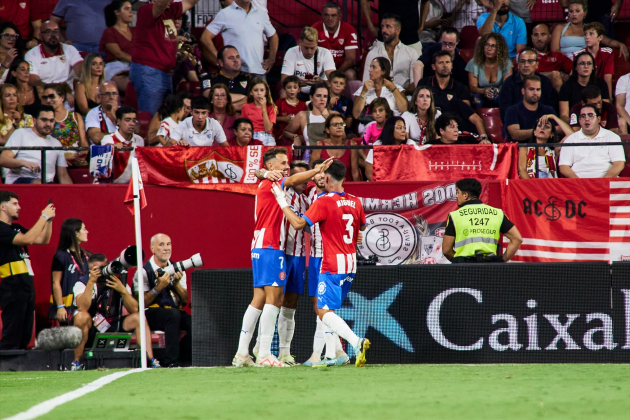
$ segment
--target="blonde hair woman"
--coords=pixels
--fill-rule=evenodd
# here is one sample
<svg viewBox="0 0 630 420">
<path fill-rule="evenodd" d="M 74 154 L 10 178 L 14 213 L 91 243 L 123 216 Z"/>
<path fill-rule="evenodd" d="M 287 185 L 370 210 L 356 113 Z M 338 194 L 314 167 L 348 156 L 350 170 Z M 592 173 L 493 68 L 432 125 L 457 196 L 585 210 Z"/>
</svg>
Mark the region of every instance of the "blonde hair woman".
<svg viewBox="0 0 630 420">
<path fill-rule="evenodd" d="M 91 53 L 84 59 L 81 76 L 76 84 L 75 99 L 76 110 L 83 115 L 87 115 L 90 110 L 98 106 L 100 102 L 97 90 L 98 86 L 106 82 L 104 67 L 104 61 L 99 55 Z"/>
</svg>

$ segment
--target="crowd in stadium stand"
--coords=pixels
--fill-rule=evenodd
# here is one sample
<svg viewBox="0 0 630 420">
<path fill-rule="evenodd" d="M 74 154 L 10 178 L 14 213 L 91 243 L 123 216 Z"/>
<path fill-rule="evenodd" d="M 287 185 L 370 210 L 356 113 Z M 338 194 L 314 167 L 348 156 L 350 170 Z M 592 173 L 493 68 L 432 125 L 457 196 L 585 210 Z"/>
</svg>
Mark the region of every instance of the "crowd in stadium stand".
<svg viewBox="0 0 630 420">
<path fill-rule="evenodd" d="M 191 33 L 189 12 L 200 0 L 140 0 L 139 7 L 128 0 L 33 0 L 21 2 L 0 0 L 0 146 L 81 146 L 112 144 L 116 147 L 168 146 L 324 145 L 335 146 L 413 144 L 481 144 L 505 142 L 540 143 L 538 173 L 534 173 L 535 148 L 520 150 L 519 175 L 523 177 L 619 176 L 626 162 L 621 145 L 603 147 L 603 154 L 544 148 L 545 142 L 620 142 L 630 123 L 629 76 L 616 71 L 614 62 L 630 58 L 627 46 L 614 38 L 613 20 L 619 16 L 621 1 L 561 0 L 566 20 L 556 24 L 533 22 L 529 13 L 537 0 L 429 0 L 381 1 L 378 7 L 378 23 L 366 18 L 367 32 L 362 34 L 341 18 L 341 8 L 333 2 L 323 5 L 321 19 L 302 29 L 298 40 L 287 34 L 279 35 L 271 22 L 265 0 L 221 0 L 222 9 L 196 39 Z M 295 150 L 294 155 L 307 159 L 333 157 L 347 164 L 347 181 L 372 180 L 373 156 L 371 150 L 349 149 Z M 5 183 L 40 183 L 41 158 L 38 151 L 4 150 L 0 158 Z M 71 183 L 67 171 L 90 164 L 87 152 L 67 152 L 47 159 L 47 182 Z M 359 1 L 365 15 L 371 17 L 369 0 Z M 379 38 L 369 45 L 359 38 L 365 34 Z M 126 182 L 129 176 L 119 176 L 109 182 Z"/>
</svg>

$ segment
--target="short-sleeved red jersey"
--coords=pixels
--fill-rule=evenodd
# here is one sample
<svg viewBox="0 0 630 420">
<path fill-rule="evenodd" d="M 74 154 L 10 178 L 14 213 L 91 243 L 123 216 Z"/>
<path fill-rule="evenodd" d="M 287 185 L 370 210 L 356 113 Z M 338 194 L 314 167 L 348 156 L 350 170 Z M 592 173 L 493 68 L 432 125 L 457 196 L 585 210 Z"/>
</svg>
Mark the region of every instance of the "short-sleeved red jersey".
<svg viewBox="0 0 630 420">
<path fill-rule="evenodd" d="M 595 59 L 595 66 L 596 76 L 603 79 L 606 74 L 614 75 L 614 61 L 613 50 L 608 47 L 600 47 L 600 48 Z M 579 53 L 589 50 L 583 49 L 573 53 L 574 60 Z"/>
<path fill-rule="evenodd" d="M 360 201 L 357 197 L 346 193 L 331 192 L 322 196 L 315 201 L 303 217 L 311 227 L 314 223 L 318 223 L 321 231 L 323 246 L 323 257 L 320 273 L 341 274 L 355 273 L 357 268 L 356 259 L 356 242 L 360 228 L 365 225 L 366 219 L 364 211 Z"/>
<path fill-rule="evenodd" d="M 285 217 L 281 208 L 279 207 L 275 197 L 271 191 L 273 183 L 266 179 L 259 184 L 255 201 L 255 226 L 254 237 L 252 243 L 252 249 L 256 248 L 263 249 L 272 249 L 285 251 L 286 231 Z M 286 177 L 280 181 L 283 189 Z"/>
<path fill-rule="evenodd" d="M 353 26 L 345 22 L 341 22 L 337 30 L 334 34 L 328 33 L 322 21 L 317 21 L 312 27 L 318 31 L 318 46 L 321 47 L 326 48 L 331 51 L 336 66 L 338 67 L 345 60 L 346 56 L 345 51 L 349 49 L 358 49 L 358 39 L 356 31 Z"/>
</svg>

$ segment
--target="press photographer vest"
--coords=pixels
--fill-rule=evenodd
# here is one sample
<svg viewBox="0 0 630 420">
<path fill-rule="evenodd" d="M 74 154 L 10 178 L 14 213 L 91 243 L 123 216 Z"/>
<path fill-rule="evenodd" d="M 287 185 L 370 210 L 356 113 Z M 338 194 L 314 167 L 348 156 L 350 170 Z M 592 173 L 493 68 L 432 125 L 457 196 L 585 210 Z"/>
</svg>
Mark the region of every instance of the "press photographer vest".
<svg viewBox="0 0 630 420">
<path fill-rule="evenodd" d="M 179 308 L 179 306 L 175 301 L 174 296 L 175 292 L 172 286 L 170 285 L 165 288 L 158 294 L 153 302 L 149 307 L 151 308 L 156 307 L 175 308 Z M 151 290 L 156 286 L 157 282 L 157 278 L 152 266 L 150 260 L 143 266 L 143 267 L 147 274 L 148 282 L 149 286 L 149 290 Z M 171 264 L 173 263 L 169 261 Z"/>
<path fill-rule="evenodd" d="M 453 248 L 455 252 L 454 257 L 474 257 L 479 250 L 484 254 L 497 253 L 497 249 L 499 242 L 501 225 L 504 218 L 504 214 L 502 210 L 483 204 L 471 204 L 460 207 L 458 210 L 449 213 L 455 227 L 456 235 Z"/>
</svg>

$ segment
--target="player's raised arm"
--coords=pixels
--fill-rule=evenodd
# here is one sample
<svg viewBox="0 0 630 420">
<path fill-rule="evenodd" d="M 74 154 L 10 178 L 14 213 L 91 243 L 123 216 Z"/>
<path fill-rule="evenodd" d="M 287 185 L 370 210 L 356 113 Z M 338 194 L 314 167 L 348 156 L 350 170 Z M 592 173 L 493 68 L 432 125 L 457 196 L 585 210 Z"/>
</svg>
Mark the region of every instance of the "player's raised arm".
<svg viewBox="0 0 630 420">
<path fill-rule="evenodd" d="M 286 196 L 284 192 L 278 183 L 274 183 L 271 190 L 287 219 L 293 228 L 297 230 L 303 230 L 307 225 L 306 220 L 296 214 L 286 200 Z M 307 171 L 306 173 L 311 171 Z M 286 180 L 285 183 L 286 186 Z"/>
<path fill-rule="evenodd" d="M 286 189 L 300 184 L 310 180 L 314 176 L 318 173 L 325 171 L 332 163 L 334 159 L 333 158 L 329 158 L 322 163 L 317 165 L 312 169 L 304 172 L 300 172 L 295 174 L 284 180 L 284 184 L 283 185 Z"/>
</svg>

